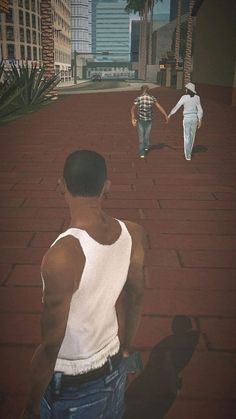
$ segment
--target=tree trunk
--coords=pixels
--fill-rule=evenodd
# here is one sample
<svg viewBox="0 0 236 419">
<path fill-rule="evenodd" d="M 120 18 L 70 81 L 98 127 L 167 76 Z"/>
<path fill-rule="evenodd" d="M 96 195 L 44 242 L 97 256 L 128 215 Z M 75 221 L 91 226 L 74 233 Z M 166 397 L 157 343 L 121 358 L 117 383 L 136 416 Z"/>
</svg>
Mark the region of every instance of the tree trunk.
<svg viewBox="0 0 236 419">
<path fill-rule="evenodd" d="M 152 0 L 150 11 L 150 15 L 149 30 L 149 35 L 148 52 L 148 64 L 152 64 L 152 41 L 153 23 L 153 14 L 154 4 L 154 0 Z"/>
<path fill-rule="evenodd" d="M 55 74 L 54 67 L 54 29 L 52 11 L 52 7 L 51 0 L 41 0 L 41 27 L 42 53 L 42 57 L 43 65 L 45 68 L 45 78 L 49 78 L 51 76 Z"/>
<path fill-rule="evenodd" d="M 147 55 L 147 33 L 148 13 L 148 3 L 146 0 L 145 5 L 145 7 L 144 14 L 142 18 L 142 30 L 141 37 L 142 35 L 141 47 L 140 66 L 140 71 L 139 78 L 144 80 L 146 79 L 146 75 Z"/>
<path fill-rule="evenodd" d="M 194 5 L 195 1 L 194 0 L 190 0 L 189 5 L 189 10 L 187 26 L 187 33 L 186 46 L 186 50 L 184 64 L 184 83 L 185 85 L 190 82 L 191 77 L 192 59 L 192 38 L 193 24 L 192 9 Z"/>
<path fill-rule="evenodd" d="M 179 58 L 180 46 L 180 39 L 181 21 L 181 6 L 182 0 L 178 0 L 177 18 L 176 29 L 175 47 L 175 54 L 176 66 L 176 70 L 178 70 L 179 66 Z"/>
<path fill-rule="evenodd" d="M 141 79 L 142 73 L 142 60 L 143 42 L 143 16 L 140 16 L 140 20 L 139 35 L 139 47 L 138 64 L 138 78 Z"/>
</svg>

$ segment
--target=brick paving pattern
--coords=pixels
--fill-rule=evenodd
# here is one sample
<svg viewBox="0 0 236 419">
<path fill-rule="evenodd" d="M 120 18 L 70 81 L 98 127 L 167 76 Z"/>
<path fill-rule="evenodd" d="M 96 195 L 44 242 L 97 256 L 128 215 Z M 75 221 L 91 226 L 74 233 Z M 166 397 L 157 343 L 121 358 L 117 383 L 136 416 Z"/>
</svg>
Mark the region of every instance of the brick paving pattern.
<svg viewBox="0 0 236 419">
<path fill-rule="evenodd" d="M 127 392 L 128 418 L 205 419 L 232 419 L 236 417 L 236 221 L 236 170 L 235 109 L 230 107 L 202 99 L 204 111 L 204 125 L 197 133 L 194 157 L 190 163 L 183 159 L 182 118 L 180 111 L 166 126 L 161 115 L 157 113 L 151 136 L 152 148 L 145 160 L 140 160 L 137 155 L 137 136 L 130 123 L 129 109 L 138 92 L 95 93 L 69 96 L 37 112 L 23 117 L 1 128 L 0 192 L 1 196 L 0 213 L 0 315 L 1 319 L 0 352 L 1 365 L 0 386 L 0 418 L 15 419 L 23 404 L 27 388 L 27 376 L 29 361 L 40 336 L 39 321 L 41 306 L 41 284 L 39 268 L 42 256 L 58 234 L 67 227 L 69 216 L 66 205 L 57 188 L 57 180 L 61 173 L 64 160 L 68 153 L 79 148 L 94 149 L 103 154 L 107 160 L 112 189 L 103 205 L 112 216 L 141 223 L 147 231 L 148 243 L 144 308 L 141 325 L 136 341 L 136 347 L 141 351 L 145 368 L 142 375 L 132 381 Z M 168 89 L 157 88 L 152 91 L 168 112 L 182 93 Z"/>
</svg>

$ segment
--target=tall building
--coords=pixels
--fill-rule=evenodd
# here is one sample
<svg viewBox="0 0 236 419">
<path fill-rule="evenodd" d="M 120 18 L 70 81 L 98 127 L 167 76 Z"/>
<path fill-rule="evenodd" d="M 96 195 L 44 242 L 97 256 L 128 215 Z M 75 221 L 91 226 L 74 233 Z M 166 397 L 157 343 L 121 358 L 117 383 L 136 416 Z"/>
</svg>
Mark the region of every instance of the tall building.
<svg viewBox="0 0 236 419">
<path fill-rule="evenodd" d="M 71 19 L 70 0 L 51 0 L 53 17 L 54 35 L 54 57 L 55 67 L 57 71 L 68 72 L 71 66 Z"/>
<path fill-rule="evenodd" d="M 42 59 L 41 36 L 40 0 L 8 0 L 8 10 L 6 14 L 0 14 L 0 28 L 1 32 L 0 43 L 0 59 L 11 61 L 22 60 L 27 60 L 39 63 Z"/>
<path fill-rule="evenodd" d="M 92 5 L 92 51 L 98 61 L 121 62 L 130 62 L 130 15 L 124 11 L 125 4 L 123 0 L 93 0 Z"/>
<path fill-rule="evenodd" d="M 91 4 L 92 0 L 71 0 L 71 37 L 72 51 L 75 51 L 83 53 L 91 53 Z"/>
<path fill-rule="evenodd" d="M 159 2 L 154 3 L 153 17 L 153 21 L 156 22 L 155 30 L 156 29 L 158 29 L 168 23 L 170 18 L 170 1 L 172 0 L 163 0 L 162 2 L 158 1 Z"/>
<path fill-rule="evenodd" d="M 8 10 L 8 0 L 0 0 L 0 13 L 6 13 Z"/>
<path fill-rule="evenodd" d="M 26 61 L 33 62 L 37 64 L 42 64 L 42 52 L 41 31 L 42 29 L 41 0 L 8 0 L 8 8 L 7 13 L 0 13 L 0 58 L 8 62 L 16 62 Z M 51 0 L 51 5 L 50 10 L 52 20 L 50 24 L 53 26 L 52 38 L 47 42 L 52 42 L 52 46 L 54 58 L 54 68 L 62 73 L 62 77 L 67 76 L 71 66 L 71 29 L 70 0 Z"/>
</svg>

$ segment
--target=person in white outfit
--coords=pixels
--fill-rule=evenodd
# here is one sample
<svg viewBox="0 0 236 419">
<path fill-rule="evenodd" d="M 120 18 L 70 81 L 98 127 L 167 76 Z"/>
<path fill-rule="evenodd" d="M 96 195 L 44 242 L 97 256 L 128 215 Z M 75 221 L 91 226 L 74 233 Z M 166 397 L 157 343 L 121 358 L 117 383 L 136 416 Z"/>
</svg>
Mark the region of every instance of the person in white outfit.
<svg viewBox="0 0 236 419">
<path fill-rule="evenodd" d="M 203 110 L 201 105 L 200 98 L 197 94 L 194 83 L 189 83 L 185 86 L 186 90 L 186 95 L 183 95 L 175 106 L 168 115 L 168 119 L 169 118 L 178 111 L 178 110 L 182 105 L 184 109 L 183 112 L 183 123 L 184 145 L 184 152 L 186 160 L 191 160 L 191 156 L 197 128 L 200 128 L 202 124 Z"/>
</svg>

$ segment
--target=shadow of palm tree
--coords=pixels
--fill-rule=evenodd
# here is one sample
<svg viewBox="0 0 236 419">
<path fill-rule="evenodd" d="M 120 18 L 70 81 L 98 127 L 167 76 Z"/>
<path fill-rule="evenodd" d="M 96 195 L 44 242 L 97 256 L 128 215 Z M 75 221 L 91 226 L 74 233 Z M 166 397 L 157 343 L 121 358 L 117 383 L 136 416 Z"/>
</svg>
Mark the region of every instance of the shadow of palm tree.
<svg viewBox="0 0 236 419">
<path fill-rule="evenodd" d="M 194 146 L 192 151 L 192 155 L 203 152 L 207 152 L 208 150 L 208 148 L 202 145 L 197 145 L 195 146 Z"/>
<path fill-rule="evenodd" d="M 143 372 L 131 383 L 126 392 L 126 410 L 123 419 L 162 419 L 166 414 L 175 400 L 177 396 L 178 391 L 181 387 L 182 383 L 182 379 L 179 375 L 182 370 L 189 362 L 193 354 L 198 343 L 200 332 L 192 329 L 191 319 L 186 316 L 177 316 L 173 319 L 172 326 L 173 334 L 169 336 L 157 344 L 152 350 L 147 364 Z"/>
</svg>

